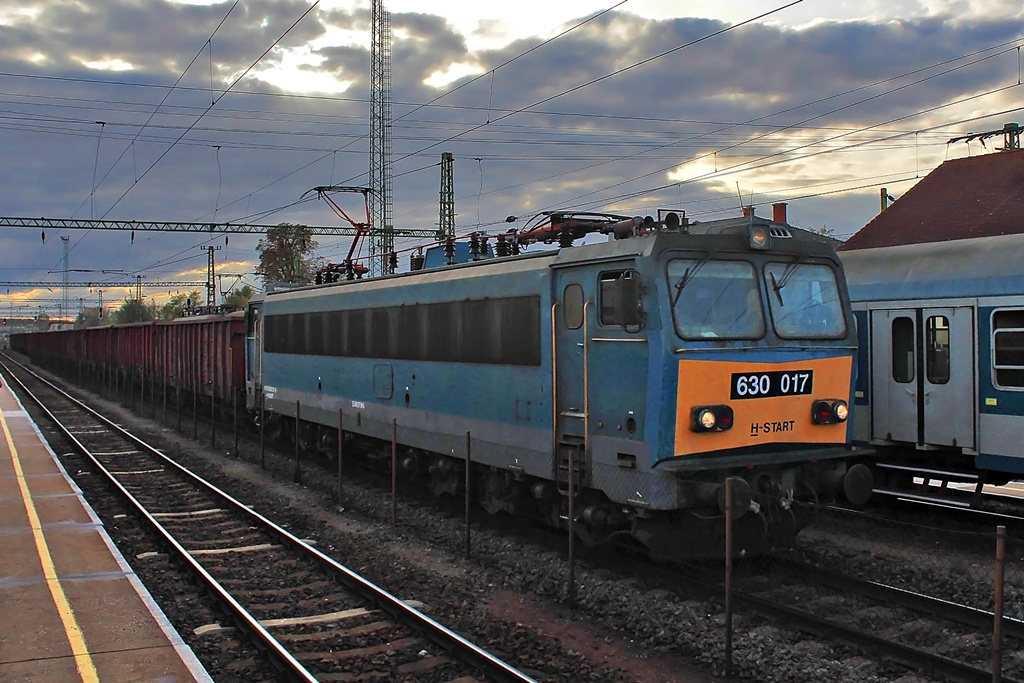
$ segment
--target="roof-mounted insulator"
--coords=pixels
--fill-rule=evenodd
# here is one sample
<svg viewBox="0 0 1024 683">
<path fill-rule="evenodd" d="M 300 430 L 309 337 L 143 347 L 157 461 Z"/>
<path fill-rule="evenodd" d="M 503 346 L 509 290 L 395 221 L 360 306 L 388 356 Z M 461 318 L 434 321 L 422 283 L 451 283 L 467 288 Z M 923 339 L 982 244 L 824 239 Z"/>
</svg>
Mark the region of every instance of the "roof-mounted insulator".
<svg viewBox="0 0 1024 683">
<path fill-rule="evenodd" d="M 425 257 L 421 248 L 410 256 L 410 270 L 415 271 L 422 270 L 425 264 Z"/>
<path fill-rule="evenodd" d="M 558 234 L 558 238 L 559 246 L 563 248 L 568 248 L 573 246 L 574 238 L 573 231 L 570 229 L 561 229 Z"/>
</svg>

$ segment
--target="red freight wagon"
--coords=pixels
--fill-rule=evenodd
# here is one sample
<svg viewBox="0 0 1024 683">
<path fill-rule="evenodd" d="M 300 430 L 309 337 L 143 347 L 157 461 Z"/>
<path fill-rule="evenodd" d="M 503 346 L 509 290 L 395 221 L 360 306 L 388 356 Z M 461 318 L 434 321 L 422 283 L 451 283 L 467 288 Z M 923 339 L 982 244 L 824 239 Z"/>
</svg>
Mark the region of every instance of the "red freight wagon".
<svg viewBox="0 0 1024 683">
<path fill-rule="evenodd" d="M 159 383 L 163 377 L 168 385 L 229 401 L 233 390 L 243 390 L 245 386 L 244 350 L 245 334 L 244 313 L 240 311 L 226 315 L 198 316 L 155 324 L 153 337 L 148 347 L 150 355 L 148 367 L 152 368 Z"/>
<path fill-rule="evenodd" d="M 245 334 L 244 312 L 186 317 L 175 320 L 12 335 L 12 348 L 31 357 L 34 363 L 66 368 L 78 366 L 87 372 L 103 374 L 118 371 L 146 385 L 152 383 L 229 401 L 233 390 L 243 390 L 245 386 L 244 350 Z"/>
</svg>

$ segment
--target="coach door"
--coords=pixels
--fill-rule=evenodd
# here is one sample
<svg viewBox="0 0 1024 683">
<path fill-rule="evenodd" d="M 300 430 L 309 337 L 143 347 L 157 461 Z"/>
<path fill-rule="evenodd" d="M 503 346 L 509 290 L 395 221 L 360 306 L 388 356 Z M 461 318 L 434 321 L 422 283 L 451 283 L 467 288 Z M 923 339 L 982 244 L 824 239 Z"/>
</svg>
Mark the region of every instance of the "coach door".
<svg viewBox="0 0 1024 683">
<path fill-rule="evenodd" d="M 556 286 L 554 297 L 556 304 L 551 322 L 555 349 L 555 447 L 557 451 L 554 474 L 559 482 L 567 482 L 567 466 L 570 450 L 573 455 L 578 481 L 586 481 L 590 472 L 587 463 L 588 429 L 588 401 L 585 378 L 587 355 L 587 342 L 588 318 L 593 319 L 593 286 L 580 271 L 564 270 L 555 278 Z"/>
<path fill-rule="evenodd" d="M 973 311 L 971 307 L 950 307 L 885 310 L 872 311 L 872 435 L 874 439 L 912 443 L 924 446 L 975 447 L 974 364 Z"/>
</svg>

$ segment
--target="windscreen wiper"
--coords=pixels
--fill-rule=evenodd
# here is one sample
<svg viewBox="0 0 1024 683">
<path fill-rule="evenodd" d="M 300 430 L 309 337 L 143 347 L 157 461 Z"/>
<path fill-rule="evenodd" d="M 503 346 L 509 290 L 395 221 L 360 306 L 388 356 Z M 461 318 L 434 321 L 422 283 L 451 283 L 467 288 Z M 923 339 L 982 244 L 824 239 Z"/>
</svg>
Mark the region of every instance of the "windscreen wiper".
<svg viewBox="0 0 1024 683">
<path fill-rule="evenodd" d="M 675 291 L 671 304 L 674 307 L 681 295 L 683 289 L 693 278 L 700 269 L 712 258 L 708 255 L 691 268 L 689 266 L 684 272 L 674 287 Z"/>
<path fill-rule="evenodd" d="M 785 306 L 781 293 L 782 288 L 786 286 L 798 267 L 802 264 L 798 262 L 787 264 L 780 280 L 776 280 L 774 273 L 770 273 L 773 289 L 779 302 L 780 306 Z"/>
</svg>

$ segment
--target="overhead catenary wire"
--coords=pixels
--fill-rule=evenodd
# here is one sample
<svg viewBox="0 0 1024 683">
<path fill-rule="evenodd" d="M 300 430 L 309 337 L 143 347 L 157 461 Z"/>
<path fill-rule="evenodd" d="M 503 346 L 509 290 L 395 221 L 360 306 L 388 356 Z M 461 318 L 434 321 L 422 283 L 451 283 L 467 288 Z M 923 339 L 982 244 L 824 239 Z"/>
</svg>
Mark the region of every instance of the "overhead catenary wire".
<svg viewBox="0 0 1024 683">
<path fill-rule="evenodd" d="M 136 178 L 135 182 L 126 189 L 100 217 L 105 218 L 157 164 L 159 164 L 176 145 L 205 115 L 211 109 L 238 83 L 279 43 L 319 4 L 319 0 L 315 0 L 311 6 L 297 19 L 254 61 L 218 96 L 213 99 L 209 107 L 196 117 L 192 124 L 188 127 Z M 73 250 L 85 237 L 89 231 L 85 232 L 68 251 Z M 217 28 L 217 31 L 227 18 L 227 14 Z"/>
<path fill-rule="evenodd" d="M 209 107 L 194 120 L 171 144 L 168 148 L 161 153 L 139 177 L 139 182 L 158 164 L 166 157 L 179 141 L 187 135 L 192 129 L 205 115 L 211 109 L 225 96 L 279 43 L 318 5 L 320 0 L 316 0 L 313 4 L 294 22 L 254 61 L 239 75 L 235 79 L 220 95 L 213 99 Z M 123 192 L 104 213 L 102 217 L 106 217 L 138 183 L 135 183 Z"/>
<path fill-rule="evenodd" d="M 837 150 L 832 153 L 839 152 L 845 150 L 849 150 L 850 147 L 844 147 Z M 481 156 L 479 155 L 473 158 L 486 159 L 486 156 Z M 675 182 L 671 186 L 678 186 Z M 873 144 L 878 144 L 878 142 L 873 142 Z M 622 159 L 622 157 L 618 157 L 618 159 Z M 423 168 L 431 168 L 432 166 L 428 167 Z M 750 148 L 749 146 L 744 148 Z M 612 158 L 616 158 L 613 156 L 612 154 Z M 495 191 L 493 190 L 487 190 L 490 191 Z M 287 205 L 290 206 L 292 205 Z M 215 210 L 216 212 L 216 207 Z M 270 210 L 273 211 L 275 210 Z"/>
<path fill-rule="evenodd" d="M 510 59 L 491 70 L 492 73 L 498 69 L 503 67 L 536 50 L 562 37 L 575 30 L 596 18 L 624 4 L 628 0 L 622 0 L 609 8 L 603 10 L 553 37 L 537 45 Z M 264 189 L 298 172 L 318 163 L 327 157 L 327 155 L 323 156 L 310 162 L 260 189 Z M 465 83 L 441 94 L 433 100 L 425 105 L 419 106 L 412 111 L 415 111 L 431 104 L 469 84 Z M 347 184 L 355 181 L 367 173 L 360 173 L 341 182 L 341 184 Z M 333 154 L 344 149 L 357 141 L 353 140 L 344 147 L 333 150 L 330 154 Z M 228 207 L 241 200 L 241 198 L 227 205 Z M 365 134 L 358 139 L 366 139 L 369 134 Z M 479 77 L 471 80 L 470 82 L 475 82 Z M 393 167 L 394 162 L 390 163 Z M 398 117 L 399 120 L 404 117 Z"/>
<path fill-rule="evenodd" d="M 793 0 L 793 1 L 769 11 L 743 21 L 713 32 L 653 56 L 567 89 L 526 106 L 506 113 L 493 121 L 489 120 L 485 123 L 476 125 L 463 132 L 422 148 L 411 154 L 399 158 L 396 162 L 408 157 L 434 148 L 491 124 L 562 97 L 651 62 L 741 27 L 779 12 L 802 2 L 804 0 Z"/>
<path fill-rule="evenodd" d="M 213 37 L 217 34 L 237 5 L 240 0 L 235 0 L 224 16 L 212 32 L 204 45 L 181 72 L 174 84 L 170 86 L 161 101 L 152 110 L 149 116 L 129 143 L 111 165 L 100 181 L 100 186 L 124 156 L 142 132 L 148 126 L 192 66 L 205 50 L 207 44 L 211 44 Z M 92 194 L 94 195 L 97 188 L 94 176 Z M 140 178 L 136 175 L 136 184 Z M 72 212 L 73 218 L 76 212 Z"/>
<path fill-rule="evenodd" d="M 988 50 L 982 50 L 962 56 L 956 59 L 941 62 L 894 77 L 877 81 L 871 84 L 853 89 L 828 97 L 819 99 L 804 105 L 789 108 L 753 119 L 753 121 L 761 121 L 779 114 L 796 110 L 809 105 L 823 102 L 871 87 L 890 82 L 931 69 L 941 66 L 986 52 Z M 590 170 L 599 166 L 647 153 L 654 150 L 648 149 L 614 160 L 605 160 L 600 163 L 587 166 L 581 169 L 576 169 L 570 172 L 565 172 L 552 176 L 545 177 L 543 180 L 549 180 L 555 177 L 562 177 L 571 173 L 576 173 L 586 170 Z M 843 106 L 808 119 L 807 121 L 818 119 L 833 113 L 847 109 L 858 104 L 870 101 L 886 94 L 900 90 L 909 86 L 900 86 L 900 88 L 877 95 L 872 96 L 851 104 Z M 990 55 L 965 65 L 936 74 L 920 80 L 911 85 L 918 84 L 939 76 L 944 75 L 975 64 L 986 59 L 1006 53 L 1005 50 L 994 55 Z M 765 138 L 768 133 L 749 138 L 741 142 L 734 143 L 724 148 L 720 148 L 708 153 L 717 155 L 730 149 L 734 149 L 749 142 L 760 140 Z M 833 140 L 851 134 L 876 129 L 883 125 L 888 125 L 894 121 L 899 120 L 903 120 L 907 116 L 884 123 L 859 128 L 831 138 Z M 595 190 L 583 195 L 578 195 L 567 201 L 569 205 L 584 198 L 598 193 L 625 184 L 621 182 Z M 681 164 L 677 163 L 672 166 L 661 168 L 638 177 L 632 177 L 629 182 L 634 182 L 640 178 L 647 177 L 672 170 Z M 718 177 L 722 173 L 724 169 L 716 169 L 715 173 L 702 175 L 699 179 L 707 179 L 711 177 Z M 661 149 L 679 146 L 680 142 L 673 142 L 654 149 Z M 791 124 L 780 128 L 783 130 L 791 128 L 798 124 Z M 675 183 L 656 188 L 657 189 L 662 189 L 662 187 L 671 187 Z M 734 127 L 737 125 L 745 125 L 746 121 L 744 124 L 734 124 L 728 127 Z M 810 144 L 822 144 L 820 140 Z M 566 204 L 560 204 L 560 208 L 566 208 Z M 650 190 L 641 190 L 639 194 L 649 191 Z M 689 138 L 685 141 L 690 141 L 696 138 Z M 923 112 L 919 112 L 914 115 L 918 115 Z M 996 47 L 1003 47 L 1005 44 Z M 892 139 L 891 135 L 888 139 Z"/>
</svg>

